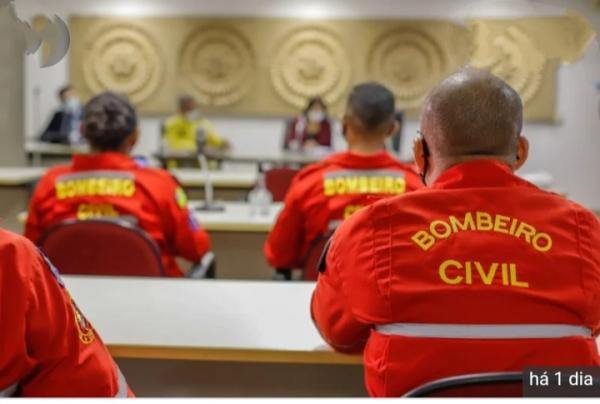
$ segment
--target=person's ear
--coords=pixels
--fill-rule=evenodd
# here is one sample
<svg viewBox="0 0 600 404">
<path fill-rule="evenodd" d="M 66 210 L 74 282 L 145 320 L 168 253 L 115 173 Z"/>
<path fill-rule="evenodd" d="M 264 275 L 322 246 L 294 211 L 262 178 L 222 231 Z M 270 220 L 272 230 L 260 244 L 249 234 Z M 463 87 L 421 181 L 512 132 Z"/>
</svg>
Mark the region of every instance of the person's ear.
<svg viewBox="0 0 600 404">
<path fill-rule="evenodd" d="M 515 170 L 520 169 L 528 159 L 529 151 L 529 142 L 522 134 L 519 138 L 518 150 L 516 158 L 515 166 Z"/>
<path fill-rule="evenodd" d="M 425 149 L 422 137 L 419 137 L 414 140 L 413 147 L 413 157 L 419 173 L 423 173 L 425 169 L 425 164 L 426 158 L 425 153 Z"/>
<path fill-rule="evenodd" d="M 394 135 L 398 132 L 400 128 L 400 123 L 399 125 L 398 121 L 394 120 L 392 124 L 390 126 L 387 133 L 386 134 L 386 138 Z"/>
<path fill-rule="evenodd" d="M 127 141 L 128 149 L 131 150 L 134 148 L 137 143 L 139 139 L 139 135 L 140 135 L 139 129 L 136 128 L 132 134 L 128 137 Z"/>
<path fill-rule="evenodd" d="M 348 119 L 346 115 L 343 115 L 340 120 L 342 129 L 342 134 L 344 137 L 345 138 L 347 137 L 348 123 Z"/>
</svg>

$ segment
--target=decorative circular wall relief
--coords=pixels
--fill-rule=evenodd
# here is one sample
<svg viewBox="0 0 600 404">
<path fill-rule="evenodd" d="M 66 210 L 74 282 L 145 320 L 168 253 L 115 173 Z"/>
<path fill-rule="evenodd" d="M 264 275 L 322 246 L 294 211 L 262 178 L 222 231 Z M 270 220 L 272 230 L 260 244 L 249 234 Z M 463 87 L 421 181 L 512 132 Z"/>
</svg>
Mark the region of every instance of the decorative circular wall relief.
<svg viewBox="0 0 600 404">
<path fill-rule="evenodd" d="M 200 97 L 199 102 L 204 105 L 221 106 L 230 105 L 240 100 L 247 92 L 254 80 L 255 66 L 255 55 L 250 43 L 243 34 L 232 28 L 220 27 L 206 27 L 195 32 L 185 41 L 182 51 L 180 64 L 184 78 L 191 83 L 192 87 Z"/>
<path fill-rule="evenodd" d="M 109 90 L 127 95 L 133 103 L 143 102 L 153 95 L 160 85 L 163 79 L 164 70 L 159 49 L 148 34 L 140 28 L 129 26 L 109 26 L 103 29 L 101 33 L 87 40 L 87 44 L 83 59 L 83 71 L 85 84 L 92 93 L 98 93 Z"/>
<path fill-rule="evenodd" d="M 308 27 L 293 31 L 284 38 L 277 50 L 271 66 L 271 81 L 278 95 L 289 104 L 298 108 L 304 108 L 309 97 L 320 96 L 329 104 L 335 103 L 348 87 L 351 77 L 351 65 L 348 55 L 339 41 L 332 33 L 320 28 Z"/>
<path fill-rule="evenodd" d="M 447 70 L 448 59 L 442 46 L 434 38 L 423 32 L 413 29 L 397 29 L 385 33 L 376 41 L 369 54 L 368 65 L 368 70 L 371 77 L 384 83 L 392 89 L 401 107 L 406 108 L 417 107 L 430 88 L 443 78 Z"/>
<path fill-rule="evenodd" d="M 541 52 L 528 35 L 515 26 L 509 26 L 499 35 L 494 36 L 484 23 L 475 23 L 474 32 L 476 47 L 472 62 L 474 66 L 490 70 L 491 72 L 507 81 L 520 95 L 524 104 L 529 103 L 536 95 L 540 89 L 543 77 L 543 73 L 547 60 L 546 56 Z"/>
</svg>

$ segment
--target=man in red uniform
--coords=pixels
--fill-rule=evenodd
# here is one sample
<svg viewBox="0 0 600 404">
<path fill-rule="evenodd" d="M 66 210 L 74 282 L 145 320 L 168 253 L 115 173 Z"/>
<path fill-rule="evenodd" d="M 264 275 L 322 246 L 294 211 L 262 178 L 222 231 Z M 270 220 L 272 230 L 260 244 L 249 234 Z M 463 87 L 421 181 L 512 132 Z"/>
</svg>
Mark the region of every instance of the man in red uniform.
<svg viewBox="0 0 600 404">
<path fill-rule="evenodd" d="M 356 86 L 349 96 L 343 123 L 344 134 L 349 146 L 349 151 L 333 155 L 319 163 L 308 166 L 296 176 L 285 200 L 285 206 L 265 245 L 265 254 L 271 266 L 280 269 L 302 268 L 313 243 L 331 232 L 345 219 L 364 206 L 382 197 L 401 194 L 421 186 L 419 178 L 409 166 L 398 161 L 385 151 L 385 139 L 397 131 L 395 119 L 395 100 L 393 94 L 385 87 L 376 83 L 367 83 Z M 316 268 L 312 278 L 316 279 Z M 311 278 L 310 274 L 305 274 L 305 278 Z"/>
<path fill-rule="evenodd" d="M 313 319 L 325 339 L 338 351 L 363 354 L 368 392 L 374 396 L 397 396 L 427 382 L 456 375 L 506 371 L 521 371 L 525 366 L 600 365 L 595 338 L 600 330 L 600 224 L 595 215 L 582 207 L 557 195 L 543 191 L 513 174 L 527 159 L 528 143 L 520 134 L 522 126 L 522 103 L 516 92 L 501 80 L 486 72 L 466 69 L 445 80 L 431 92 L 426 101 L 421 124 L 422 137 L 415 142 L 416 161 L 428 188 L 376 203 L 364 209 L 342 225 L 333 237 L 312 301 Z"/>
<path fill-rule="evenodd" d="M 132 396 L 125 380 L 100 338 L 72 300 L 56 270 L 29 241 L 19 236 L 0 230 L 0 344 L 0 397 L 123 397 Z"/>
<path fill-rule="evenodd" d="M 207 234 L 198 224 L 187 207 L 187 196 L 172 176 L 164 170 L 144 167 L 128 156 L 138 138 L 136 111 L 126 100 L 114 94 L 106 93 L 91 100 L 85 108 L 82 126 L 82 133 L 91 145 L 92 151 L 91 155 L 74 155 L 72 165 L 50 169 L 37 186 L 31 202 L 25 233 L 26 237 L 36 243 L 52 225 L 71 219 L 84 220 L 88 219 L 117 217 L 129 219 L 150 235 L 160 248 L 163 263 L 167 276 L 178 277 L 184 276 L 174 257 L 180 256 L 194 263 L 199 263 L 204 254 L 210 250 L 210 242 Z"/>
</svg>

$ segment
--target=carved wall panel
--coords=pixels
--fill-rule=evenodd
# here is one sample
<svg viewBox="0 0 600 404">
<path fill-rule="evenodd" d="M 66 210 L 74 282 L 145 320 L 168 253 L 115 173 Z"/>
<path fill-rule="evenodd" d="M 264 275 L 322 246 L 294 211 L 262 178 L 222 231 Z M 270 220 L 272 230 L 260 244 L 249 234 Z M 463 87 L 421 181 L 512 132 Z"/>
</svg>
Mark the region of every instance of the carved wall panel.
<svg viewBox="0 0 600 404">
<path fill-rule="evenodd" d="M 289 104 L 297 108 L 304 108 L 307 98 L 318 96 L 322 96 L 328 104 L 335 104 L 350 84 L 351 72 L 351 66 L 348 62 L 349 58 L 342 44 L 333 34 L 320 28 L 304 27 L 304 28 L 290 32 L 281 42 L 271 64 L 271 77 L 273 85 L 279 96 Z"/>
<path fill-rule="evenodd" d="M 429 89 L 447 75 L 468 63 L 490 70 L 507 80 L 521 95 L 524 101 L 526 119 L 555 120 L 555 92 L 556 71 L 561 63 L 573 63 L 582 57 L 595 34 L 589 23 L 580 15 L 568 14 L 564 16 L 527 18 L 508 20 L 480 19 L 466 21 L 465 25 L 439 20 L 350 20 L 304 21 L 287 19 L 247 18 L 154 17 L 130 19 L 103 17 L 73 17 L 70 22 L 73 41 L 71 53 L 71 79 L 86 98 L 107 89 L 125 93 L 135 102 L 142 113 L 166 115 L 174 111 L 177 97 L 182 94 L 195 95 L 207 113 L 229 115 L 258 115 L 287 116 L 304 107 L 308 98 L 319 94 L 327 101 L 333 114 L 343 112 L 345 98 L 354 83 L 376 79 L 394 90 L 400 108 L 416 113 Z"/>
<path fill-rule="evenodd" d="M 159 49 L 150 35 L 142 30 L 130 25 L 114 25 L 109 27 L 98 36 L 90 35 L 85 40 L 86 48 L 81 61 L 85 86 L 95 93 L 110 90 L 128 95 L 133 102 L 140 103 L 152 96 L 160 87 L 164 73 L 162 56 Z"/>
<path fill-rule="evenodd" d="M 181 73 L 191 85 L 201 104 L 220 107 L 233 104 L 243 97 L 251 86 L 255 72 L 255 56 L 252 46 L 247 38 L 231 27 L 206 27 L 194 32 L 184 43 L 180 61 Z"/>
<path fill-rule="evenodd" d="M 390 32 L 386 32 L 375 42 L 368 59 L 370 73 L 390 86 L 396 96 L 399 103 L 405 108 L 415 108 L 419 106 L 421 100 L 430 88 L 437 83 L 448 69 L 449 60 L 446 51 L 436 39 L 421 31 L 409 29 L 401 29 Z"/>
<path fill-rule="evenodd" d="M 468 25 L 473 45 L 473 53 L 471 57 L 471 65 L 488 69 L 504 79 L 518 91 L 524 101 L 526 118 L 533 120 L 553 121 L 558 119 L 555 112 L 556 96 L 556 73 L 560 63 L 572 63 L 582 57 L 595 34 L 590 24 L 581 16 L 572 13 L 559 17 L 532 17 L 509 20 L 482 19 L 469 21 Z"/>
</svg>

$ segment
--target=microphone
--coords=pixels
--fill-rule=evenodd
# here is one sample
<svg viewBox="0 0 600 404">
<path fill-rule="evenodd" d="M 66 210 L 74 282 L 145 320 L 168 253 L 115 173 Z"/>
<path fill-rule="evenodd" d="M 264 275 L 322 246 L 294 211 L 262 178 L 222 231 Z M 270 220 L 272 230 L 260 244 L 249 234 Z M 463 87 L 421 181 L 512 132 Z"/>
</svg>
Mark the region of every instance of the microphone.
<svg viewBox="0 0 600 404">
<path fill-rule="evenodd" d="M 217 204 L 214 200 L 214 191 L 212 182 L 210 178 L 210 173 L 208 165 L 208 161 L 205 153 L 206 151 L 207 141 L 206 130 L 200 125 L 196 130 L 197 157 L 200 168 L 204 175 L 204 191 L 205 197 L 203 205 L 196 208 L 196 210 L 203 211 L 212 211 L 217 212 L 226 210 L 224 206 Z"/>
</svg>

